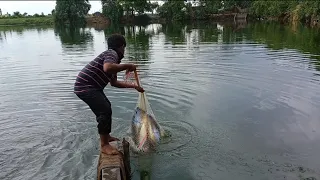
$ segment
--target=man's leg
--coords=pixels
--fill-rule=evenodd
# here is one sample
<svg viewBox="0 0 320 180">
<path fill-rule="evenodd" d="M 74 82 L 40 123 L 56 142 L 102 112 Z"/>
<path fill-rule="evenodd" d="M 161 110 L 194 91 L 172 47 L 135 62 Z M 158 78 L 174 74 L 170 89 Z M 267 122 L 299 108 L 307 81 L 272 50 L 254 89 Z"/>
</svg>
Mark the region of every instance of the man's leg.
<svg viewBox="0 0 320 180">
<path fill-rule="evenodd" d="M 110 128 L 111 130 L 112 118 L 112 110 L 111 103 L 104 93 L 102 91 L 102 95 L 104 96 L 105 101 L 109 103 L 109 107 L 110 107 L 108 111 L 110 115 L 109 118 L 110 118 L 109 122 L 110 120 Z M 108 140 L 105 140 L 109 142 L 116 141 L 120 141 L 119 139 L 110 135 L 110 134 L 109 132 Z"/>
<path fill-rule="evenodd" d="M 116 149 L 109 144 L 109 142 L 116 140 L 116 138 L 110 136 L 112 119 L 112 113 L 111 106 L 105 106 L 106 109 L 107 110 L 99 114 L 97 117 L 98 127 L 98 132 L 100 136 L 101 151 L 106 154 L 115 154 L 119 153 Z"/>
<path fill-rule="evenodd" d="M 110 136 L 112 119 L 112 113 L 111 104 L 110 102 L 102 91 L 94 91 L 94 90 L 89 92 L 85 95 L 78 97 L 81 99 L 86 103 L 87 103 L 90 108 L 96 116 L 96 119 L 98 123 L 98 126 L 97 126 L 100 137 L 101 152 L 105 153 L 106 154 L 118 154 L 119 152 L 113 147 L 108 143 L 111 141 L 117 140 L 119 139 Z"/>
</svg>

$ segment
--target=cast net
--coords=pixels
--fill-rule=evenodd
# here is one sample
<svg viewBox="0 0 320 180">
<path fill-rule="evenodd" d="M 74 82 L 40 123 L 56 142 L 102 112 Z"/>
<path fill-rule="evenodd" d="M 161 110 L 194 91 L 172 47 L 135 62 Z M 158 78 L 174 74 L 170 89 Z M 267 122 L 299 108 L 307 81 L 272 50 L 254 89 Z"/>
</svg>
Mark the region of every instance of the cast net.
<svg viewBox="0 0 320 180">
<path fill-rule="evenodd" d="M 139 96 L 137 102 L 132 119 L 131 124 L 131 140 L 130 145 L 132 150 L 138 153 L 145 153 L 152 152 L 156 151 L 156 148 L 159 143 L 164 132 L 159 124 L 157 123 L 156 118 L 152 110 L 147 98 L 146 92 L 142 92 L 144 93 L 139 93 Z M 137 72 L 127 74 L 126 79 L 132 81 L 132 83 L 135 79 L 138 86 L 141 86 L 141 83 L 138 77 Z"/>
</svg>

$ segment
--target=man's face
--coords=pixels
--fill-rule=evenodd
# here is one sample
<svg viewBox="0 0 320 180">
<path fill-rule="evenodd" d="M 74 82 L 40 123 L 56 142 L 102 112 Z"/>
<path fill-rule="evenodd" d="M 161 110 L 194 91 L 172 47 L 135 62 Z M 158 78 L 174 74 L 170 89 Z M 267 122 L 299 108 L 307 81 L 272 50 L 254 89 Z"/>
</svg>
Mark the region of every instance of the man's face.
<svg viewBox="0 0 320 180">
<path fill-rule="evenodd" d="M 123 44 L 123 46 L 119 48 L 119 52 L 120 52 L 124 55 L 125 50 L 125 46 Z"/>
</svg>

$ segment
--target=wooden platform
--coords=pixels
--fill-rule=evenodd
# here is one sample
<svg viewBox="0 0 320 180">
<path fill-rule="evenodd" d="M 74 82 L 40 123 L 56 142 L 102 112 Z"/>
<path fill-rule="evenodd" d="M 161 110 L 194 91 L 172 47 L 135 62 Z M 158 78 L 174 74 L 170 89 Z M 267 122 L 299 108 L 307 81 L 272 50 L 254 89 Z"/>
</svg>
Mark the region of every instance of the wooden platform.
<svg viewBox="0 0 320 180">
<path fill-rule="evenodd" d="M 130 158 L 129 147 L 129 143 L 123 138 L 123 142 L 117 141 L 111 142 L 110 144 L 119 150 L 122 153 L 119 155 L 107 155 L 103 153 L 100 153 L 98 165 L 97 170 L 97 180 L 129 180 L 131 175 Z"/>
</svg>

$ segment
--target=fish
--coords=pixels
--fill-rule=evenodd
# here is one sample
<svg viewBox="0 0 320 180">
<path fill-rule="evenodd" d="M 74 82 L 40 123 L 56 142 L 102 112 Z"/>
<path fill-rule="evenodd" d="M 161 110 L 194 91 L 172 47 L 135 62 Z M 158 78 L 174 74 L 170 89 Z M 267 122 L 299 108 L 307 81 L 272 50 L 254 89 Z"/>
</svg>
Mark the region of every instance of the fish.
<svg viewBox="0 0 320 180">
<path fill-rule="evenodd" d="M 163 131 L 160 125 L 156 122 L 155 117 L 139 107 L 136 107 L 132 118 L 131 131 L 132 140 L 131 145 L 133 148 L 135 152 L 146 153 L 148 153 L 155 152 L 157 147 L 159 144 L 163 135 Z"/>
</svg>

